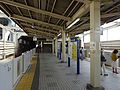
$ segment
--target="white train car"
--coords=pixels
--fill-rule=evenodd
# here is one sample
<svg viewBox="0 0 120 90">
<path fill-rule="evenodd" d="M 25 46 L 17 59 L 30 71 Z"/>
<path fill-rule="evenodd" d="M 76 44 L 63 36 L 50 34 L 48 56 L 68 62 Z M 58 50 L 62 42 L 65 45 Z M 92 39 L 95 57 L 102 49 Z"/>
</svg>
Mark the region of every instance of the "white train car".
<svg viewBox="0 0 120 90">
<path fill-rule="evenodd" d="M 101 48 L 103 48 L 104 52 L 104 54 L 107 60 L 106 63 L 107 65 L 111 65 L 112 61 L 111 58 L 111 54 L 114 49 L 118 49 L 119 51 L 118 55 L 119 54 L 120 56 L 120 40 L 116 40 L 114 41 L 105 41 L 101 42 Z M 84 43 L 85 52 L 85 56 L 88 58 L 90 58 L 90 44 L 88 43 Z M 119 67 L 120 65 L 119 60 L 118 62 Z"/>
</svg>

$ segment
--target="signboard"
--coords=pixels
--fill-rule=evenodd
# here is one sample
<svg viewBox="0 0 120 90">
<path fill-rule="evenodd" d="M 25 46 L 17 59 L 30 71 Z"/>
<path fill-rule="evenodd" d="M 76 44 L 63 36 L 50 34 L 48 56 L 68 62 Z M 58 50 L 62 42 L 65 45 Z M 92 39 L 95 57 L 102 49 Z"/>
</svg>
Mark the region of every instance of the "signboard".
<svg viewBox="0 0 120 90">
<path fill-rule="evenodd" d="M 37 37 L 34 36 L 33 39 L 33 41 L 37 41 Z"/>
<path fill-rule="evenodd" d="M 77 42 L 72 42 L 72 58 L 73 60 L 77 60 Z"/>
</svg>

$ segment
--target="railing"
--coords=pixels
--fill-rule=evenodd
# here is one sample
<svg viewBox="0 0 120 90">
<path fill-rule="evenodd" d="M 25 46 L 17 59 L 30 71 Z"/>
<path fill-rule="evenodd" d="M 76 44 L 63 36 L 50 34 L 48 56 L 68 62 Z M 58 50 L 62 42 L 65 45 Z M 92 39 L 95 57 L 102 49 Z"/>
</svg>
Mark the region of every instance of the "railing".
<svg viewBox="0 0 120 90">
<path fill-rule="evenodd" d="M 14 58 L 8 58 L 1 60 L 0 61 L 0 90 L 14 90 L 19 81 L 24 73 L 28 70 L 30 65 L 31 65 L 32 56 L 36 54 L 35 53 L 36 49 L 34 49 L 36 48 L 32 49 L 29 51 L 27 51 L 23 53 L 22 54 L 21 56 Z"/>
</svg>

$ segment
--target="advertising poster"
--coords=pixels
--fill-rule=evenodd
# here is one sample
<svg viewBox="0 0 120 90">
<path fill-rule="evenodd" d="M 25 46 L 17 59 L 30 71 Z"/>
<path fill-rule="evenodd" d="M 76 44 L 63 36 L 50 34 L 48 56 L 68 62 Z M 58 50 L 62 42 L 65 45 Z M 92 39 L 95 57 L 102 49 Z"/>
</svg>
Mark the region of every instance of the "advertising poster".
<svg viewBox="0 0 120 90">
<path fill-rule="evenodd" d="M 77 42 L 72 42 L 72 58 L 73 60 L 77 60 Z"/>
</svg>

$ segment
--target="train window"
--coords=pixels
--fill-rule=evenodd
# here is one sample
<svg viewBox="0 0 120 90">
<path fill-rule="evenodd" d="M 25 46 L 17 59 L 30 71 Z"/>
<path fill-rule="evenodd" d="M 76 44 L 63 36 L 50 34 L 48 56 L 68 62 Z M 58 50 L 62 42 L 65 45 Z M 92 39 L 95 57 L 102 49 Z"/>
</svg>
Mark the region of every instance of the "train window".
<svg viewBox="0 0 120 90">
<path fill-rule="evenodd" d="M 8 41 L 13 41 L 13 33 L 11 31 L 8 36 L 7 42 Z"/>
<path fill-rule="evenodd" d="M 17 42 L 22 43 L 22 39 L 18 39 L 20 40 Z"/>
<path fill-rule="evenodd" d="M 26 44 L 26 41 L 24 39 L 24 44 Z"/>
<path fill-rule="evenodd" d="M 3 36 L 2 35 L 2 28 L 0 28 L 0 40 L 1 40 Z"/>
<path fill-rule="evenodd" d="M 10 35 L 11 33 L 11 41 L 13 41 L 13 33 L 11 31 Z"/>
</svg>

